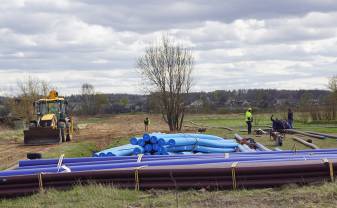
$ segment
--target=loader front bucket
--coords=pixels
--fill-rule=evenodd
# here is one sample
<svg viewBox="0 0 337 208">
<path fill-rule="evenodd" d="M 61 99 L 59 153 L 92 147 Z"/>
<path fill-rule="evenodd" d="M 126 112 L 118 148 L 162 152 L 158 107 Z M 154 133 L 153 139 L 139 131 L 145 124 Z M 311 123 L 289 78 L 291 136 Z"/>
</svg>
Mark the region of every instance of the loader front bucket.
<svg viewBox="0 0 337 208">
<path fill-rule="evenodd" d="M 35 145 L 54 144 L 58 144 L 62 142 L 61 130 L 59 129 L 55 129 L 47 127 L 33 127 L 28 130 L 24 130 L 24 144 L 27 145 Z"/>
</svg>

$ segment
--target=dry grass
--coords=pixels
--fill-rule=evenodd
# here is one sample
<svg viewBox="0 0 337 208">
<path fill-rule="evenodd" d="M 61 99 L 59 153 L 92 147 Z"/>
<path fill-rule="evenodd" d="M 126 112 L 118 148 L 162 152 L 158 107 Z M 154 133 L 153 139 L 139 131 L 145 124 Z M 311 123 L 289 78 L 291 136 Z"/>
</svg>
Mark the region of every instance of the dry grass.
<svg viewBox="0 0 337 208">
<path fill-rule="evenodd" d="M 337 183 L 325 183 L 327 184 L 299 187 L 295 185 L 276 189 L 262 189 L 229 191 L 219 191 L 193 190 L 186 191 L 162 190 L 136 191 L 130 190 L 116 189 L 109 186 L 97 185 L 93 184 L 88 186 L 77 186 L 70 190 L 66 191 L 59 191 L 53 190 L 27 197 L 3 200 L 0 201 L 0 207 L 28 207 L 26 208 L 59 207 L 79 208 L 86 207 L 107 207 L 144 208 L 153 207 L 157 208 L 162 207 L 179 207 L 198 208 L 202 207 L 209 208 L 227 207 L 240 208 L 262 208 L 315 207 L 337 207 Z"/>
</svg>

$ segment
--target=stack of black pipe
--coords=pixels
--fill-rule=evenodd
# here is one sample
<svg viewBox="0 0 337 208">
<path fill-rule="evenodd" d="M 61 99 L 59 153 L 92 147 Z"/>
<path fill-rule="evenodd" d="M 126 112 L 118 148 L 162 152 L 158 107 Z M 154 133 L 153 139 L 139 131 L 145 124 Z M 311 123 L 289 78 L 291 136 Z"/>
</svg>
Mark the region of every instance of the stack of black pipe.
<svg viewBox="0 0 337 208">
<path fill-rule="evenodd" d="M 0 197 L 11 197 L 30 194 L 45 190 L 50 188 L 59 189 L 65 189 L 77 184 L 99 183 L 112 185 L 117 188 L 146 189 L 156 188 L 161 189 L 184 189 L 197 188 L 220 189 L 252 188 L 281 186 L 289 183 L 304 184 L 315 182 L 331 181 L 334 177 L 334 171 L 337 167 L 337 159 L 326 161 L 315 160 L 301 161 L 261 162 L 259 163 L 234 163 L 194 165 L 168 166 L 161 166 L 130 168 L 109 170 L 87 171 L 80 172 L 40 174 L 17 176 L 0 177 Z"/>
</svg>

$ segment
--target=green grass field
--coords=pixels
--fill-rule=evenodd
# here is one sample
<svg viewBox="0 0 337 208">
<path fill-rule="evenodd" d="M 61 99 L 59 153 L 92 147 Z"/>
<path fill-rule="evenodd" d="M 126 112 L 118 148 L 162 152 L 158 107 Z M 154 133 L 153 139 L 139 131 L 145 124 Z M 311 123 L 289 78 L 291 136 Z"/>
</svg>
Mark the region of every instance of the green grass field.
<svg viewBox="0 0 337 208">
<path fill-rule="evenodd" d="M 232 132 L 221 129 L 209 128 L 206 133 L 210 134 L 214 134 L 220 136 L 228 138 L 234 138 L 234 134 L 237 133 L 244 137 L 252 137 L 245 132 L 240 132 L 247 129 L 244 120 L 244 114 L 229 114 L 227 115 L 191 115 L 187 117 L 185 123 L 190 123 L 190 121 L 207 126 L 212 126 L 216 127 L 223 126 L 231 128 L 235 130 Z M 326 124 L 304 123 L 299 120 L 295 120 L 294 125 L 295 128 L 302 131 L 314 131 L 323 133 L 327 133 L 337 135 L 337 124 L 331 123 Z M 253 129 L 264 128 L 271 125 L 270 114 L 259 114 L 254 116 Z M 313 142 L 315 144 L 321 148 L 337 148 L 337 141 L 334 139 L 330 139 L 328 138 L 323 140 L 299 135 L 299 137 L 306 139 L 311 139 Z M 287 135 L 281 148 L 285 150 L 298 149 L 307 149 L 309 148 L 299 143 L 292 140 L 292 135 Z M 269 135 L 265 135 L 261 136 L 253 136 L 256 141 L 262 143 L 267 147 L 272 149 L 276 147 L 273 141 L 270 140 Z M 274 116 L 279 118 L 283 118 L 283 114 L 275 114 Z"/>
<path fill-rule="evenodd" d="M 274 189 L 261 189 L 230 191 L 228 190 L 214 191 L 198 190 L 176 191 L 153 190 L 136 192 L 132 190 L 123 190 L 97 184 L 86 186 L 78 185 L 69 190 L 65 191 L 50 190 L 45 193 L 41 193 L 31 196 L 12 199 L 2 199 L 0 202 L 0 207 L 69 207 L 73 208 L 84 207 L 182 207 L 251 207 L 337 207 L 337 183 L 327 183 L 325 184 L 299 187 L 295 186 L 291 186 Z M 217 128 L 208 128 L 206 133 L 220 136 L 228 138 L 234 138 L 234 134 L 238 132 L 244 137 L 249 136 L 244 132 L 240 132 L 240 130 L 245 130 L 244 116 L 237 114 L 232 114 L 228 115 L 189 115 L 186 117 L 185 124 L 190 124 L 190 121 L 209 126 L 224 126 L 234 128 L 233 132 Z M 60 154 L 64 154 L 68 157 L 76 157 L 91 156 L 92 152 L 99 150 L 93 141 L 86 141 L 79 140 L 79 141 L 56 147 L 47 152 L 43 157 L 59 157 Z M 337 128 L 330 128 L 336 123 L 322 124 L 305 123 L 296 120 L 295 127 L 301 130 L 309 130 L 322 132 L 326 133 L 337 134 Z M 337 141 L 334 139 L 328 139 L 322 140 L 316 139 L 312 139 L 315 144 L 322 148 L 330 148 L 337 147 Z M 308 149 L 304 146 L 291 140 L 291 135 L 286 137 L 284 144 L 283 149 Z M 255 115 L 255 126 L 271 125 L 269 114 L 262 114 L 260 115 Z M 269 136 L 254 137 L 254 139 L 270 148 L 275 148 L 274 144 L 269 138 Z M 104 147 L 106 148 L 128 143 L 128 137 L 114 139 Z M 83 125 L 102 122 L 106 118 L 90 118 L 81 120 L 79 123 Z M 19 136 L 19 132 L 8 132 L 8 135 Z"/>
</svg>

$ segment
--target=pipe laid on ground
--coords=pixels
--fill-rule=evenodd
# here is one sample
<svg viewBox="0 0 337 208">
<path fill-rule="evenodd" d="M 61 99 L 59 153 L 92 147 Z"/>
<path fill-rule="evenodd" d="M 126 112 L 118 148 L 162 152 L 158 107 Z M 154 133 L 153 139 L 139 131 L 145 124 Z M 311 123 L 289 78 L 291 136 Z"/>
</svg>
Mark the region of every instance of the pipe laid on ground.
<svg viewBox="0 0 337 208">
<path fill-rule="evenodd" d="M 234 136 L 236 140 L 240 143 L 243 139 L 239 134 L 235 134 L 235 136 Z"/>
<path fill-rule="evenodd" d="M 71 158 L 64 158 L 62 163 L 74 163 L 89 162 L 112 161 L 133 160 L 137 162 L 138 156 L 117 156 L 115 157 L 93 157 Z M 276 155 L 280 156 L 287 155 L 291 156 L 294 155 L 295 150 L 285 150 L 280 152 L 269 152 L 265 151 L 261 152 L 246 152 L 228 153 L 230 157 L 250 157 L 254 156 L 255 157 L 259 156 L 264 157 L 271 155 Z M 141 159 L 162 159 L 185 158 L 212 158 L 223 157 L 223 154 L 196 154 L 194 155 L 169 155 L 171 156 L 163 155 L 144 155 Z M 57 165 L 59 160 L 57 159 L 40 159 L 36 160 L 19 160 L 19 167 L 31 166 L 46 165 Z M 337 154 L 337 149 L 308 149 L 306 150 L 297 150 L 295 155 L 320 155 L 333 154 Z"/>
<path fill-rule="evenodd" d="M 327 137 L 318 135 L 308 133 L 293 129 L 286 129 L 285 131 L 288 133 L 292 133 L 299 134 L 315 138 L 321 139 L 325 139 Z"/>
<path fill-rule="evenodd" d="M 316 132 L 310 131 L 306 131 L 306 133 L 317 135 L 327 137 L 328 138 L 337 139 L 337 136 L 335 135 L 328 134 Z"/>
<path fill-rule="evenodd" d="M 246 144 L 243 144 L 243 146 L 247 151 L 245 152 L 256 152 L 256 150 L 251 148 Z"/>
<path fill-rule="evenodd" d="M 176 155 L 176 157 L 171 156 L 167 157 L 157 157 L 148 158 L 145 156 L 143 156 L 141 162 L 148 161 L 163 161 L 168 160 L 187 159 L 191 160 L 196 159 L 205 159 L 209 158 L 216 159 L 214 158 L 222 159 L 220 158 L 235 159 L 238 161 L 252 161 L 261 159 L 283 159 L 300 157 L 301 158 L 306 157 L 309 155 L 313 155 L 312 153 L 304 154 L 300 152 L 294 155 L 294 153 L 288 154 L 275 154 L 271 155 L 271 154 L 267 155 L 255 154 L 248 154 L 228 153 L 227 155 L 219 154 L 214 154 L 206 156 L 201 154 L 197 155 L 193 154 L 189 152 L 184 153 L 184 154 L 188 153 L 189 157 L 182 155 L 180 157 Z M 91 165 L 114 164 L 128 163 L 137 162 L 138 160 L 137 158 L 125 157 L 125 160 L 113 160 L 103 161 L 71 162 L 64 162 L 61 164 L 68 166 L 76 166 Z M 40 165 L 22 166 L 16 169 L 25 169 L 48 168 L 55 167 L 57 164 L 48 164 L 44 165 Z M 320 157 L 334 157 L 336 154 L 319 154 Z"/>
<path fill-rule="evenodd" d="M 239 152 L 248 152 L 244 146 L 240 144 L 239 143 L 238 148 Z"/>
<path fill-rule="evenodd" d="M 318 146 L 312 143 L 310 143 L 298 137 L 295 137 L 294 135 L 293 140 L 294 140 L 303 144 L 304 145 L 309 147 L 313 149 L 320 149 Z"/>
<path fill-rule="evenodd" d="M 220 126 L 214 126 L 204 125 L 198 124 L 192 121 L 190 121 L 190 123 L 198 127 L 202 127 L 213 128 L 224 129 L 230 131 L 234 131 L 232 128 Z"/>
<path fill-rule="evenodd" d="M 235 139 L 239 142 L 237 143 L 241 143 L 243 140 L 243 139 L 239 134 L 235 134 Z M 260 146 L 260 147 L 264 148 L 263 147 L 267 150 L 263 150 L 264 151 L 268 151 L 268 150 L 270 151 L 272 151 L 262 145 L 261 143 Z M 245 145 L 252 151 L 250 152 L 255 152 L 256 150 L 249 147 L 248 145 L 244 144 Z"/>
<path fill-rule="evenodd" d="M 270 157 L 253 157 L 231 158 L 233 157 L 225 158 L 225 155 L 221 158 L 203 158 L 205 159 L 197 158 L 175 159 L 159 161 L 151 161 L 137 162 L 115 163 L 112 164 L 108 163 L 101 164 L 81 165 L 75 164 L 66 166 L 73 172 L 84 171 L 99 170 L 103 170 L 125 168 L 134 168 L 144 166 L 161 166 L 184 165 L 193 165 L 215 163 L 231 163 L 235 162 L 246 163 L 258 163 L 272 161 L 276 162 L 285 161 L 290 161 L 303 160 L 304 156 L 302 155 L 291 155 L 293 156 L 285 157 L 276 156 Z M 61 172 L 67 170 L 63 167 L 59 168 L 55 167 L 41 168 L 33 167 L 30 169 L 24 169 L 12 170 L 0 171 L 0 176 L 25 175 L 42 173 L 54 173 L 59 171 Z M 320 155 L 306 155 L 305 158 L 307 160 L 322 160 L 323 157 Z M 337 159 L 337 155 L 333 154 L 334 155 L 323 156 L 333 159 Z"/>
<path fill-rule="evenodd" d="M 273 151 L 271 150 L 260 143 L 256 142 L 255 144 L 257 148 L 261 150 L 262 151 Z"/>
</svg>

